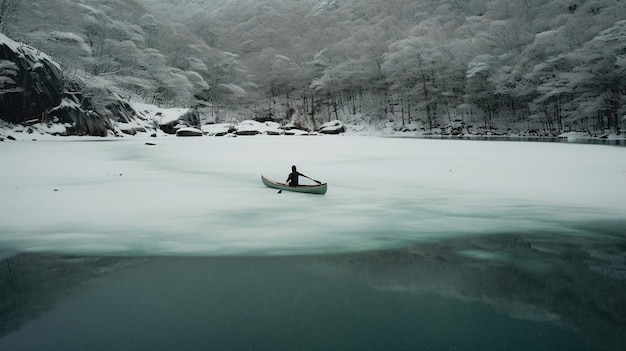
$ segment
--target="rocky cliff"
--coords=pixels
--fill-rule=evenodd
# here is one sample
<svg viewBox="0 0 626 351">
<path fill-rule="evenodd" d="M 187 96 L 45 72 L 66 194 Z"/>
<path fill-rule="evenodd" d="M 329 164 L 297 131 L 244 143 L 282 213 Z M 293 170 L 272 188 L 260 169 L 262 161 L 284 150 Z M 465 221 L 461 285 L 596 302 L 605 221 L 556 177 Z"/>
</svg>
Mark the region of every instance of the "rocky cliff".
<svg viewBox="0 0 626 351">
<path fill-rule="evenodd" d="M 31 125 L 38 124 L 63 126 L 60 128 L 54 128 L 54 134 L 104 136 L 116 131 L 114 127 L 116 122 L 128 123 L 135 119 L 141 119 L 132 107 L 117 95 L 103 87 L 91 86 L 79 78 L 68 79 L 60 65 L 52 60 L 49 56 L 28 45 L 16 42 L 0 33 L 0 119 L 13 124 Z M 123 130 L 123 132 L 133 134 L 135 130 Z"/>
</svg>

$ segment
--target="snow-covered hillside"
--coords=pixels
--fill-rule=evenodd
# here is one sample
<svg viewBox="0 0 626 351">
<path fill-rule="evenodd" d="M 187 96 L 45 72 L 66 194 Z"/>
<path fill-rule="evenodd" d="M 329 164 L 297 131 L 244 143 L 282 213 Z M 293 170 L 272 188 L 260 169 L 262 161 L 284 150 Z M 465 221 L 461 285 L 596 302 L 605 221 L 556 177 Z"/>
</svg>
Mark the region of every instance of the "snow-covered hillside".
<svg viewBox="0 0 626 351">
<path fill-rule="evenodd" d="M 545 1 L 474 0 L 470 1 L 359 0 L 327 1 L 308 0 L 292 1 L 134 0 L 130 1 L 68 0 L 7 0 L 0 28 L 8 36 L 35 47 L 61 63 L 67 76 L 98 93 L 105 88 L 116 94 L 160 106 L 181 107 L 210 106 L 224 118 L 265 120 L 271 118 L 280 123 L 299 123 L 313 129 L 333 119 L 356 125 L 364 123 L 380 129 L 392 124 L 394 130 L 412 130 L 439 133 L 462 123 L 467 127 L 500 133 L 552 136 L 573 131 L 597 135 L 621 133 L 624 128 L 624 46 L 626 35 L 626 3 L 617 0 Z"/>
</svg>

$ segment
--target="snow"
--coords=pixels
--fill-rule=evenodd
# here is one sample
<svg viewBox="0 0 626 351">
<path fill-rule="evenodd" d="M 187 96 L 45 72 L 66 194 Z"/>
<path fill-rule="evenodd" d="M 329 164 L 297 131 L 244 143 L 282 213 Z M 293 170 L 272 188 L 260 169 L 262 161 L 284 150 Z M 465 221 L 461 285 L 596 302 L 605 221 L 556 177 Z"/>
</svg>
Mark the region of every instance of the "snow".
<svg viewBox="0 0 626 351">
<path fill-rule="evenodd" d="M 52 110 L 56 110 L 62 108 L 71 108 L 78 109 L 81 107 L 79 103 L 75 101 L 70 100 L 70 99 L 65 98 L 63 99 L 62 99 L 60 104 Z"/>
<path fill-rule="evenodd" d="M 40 131 L 42 133 L 54 135 L 64 135 L 66 132 L 68 127 L 72 127 L 68 124 L 61 124 L 57 123 L 51 124 L 40 123 L 33 125 L 33 129 Z"/>
<path fill-rule="evenodd" d="M 103 138 L 52 137 L 37 141 L 0 142 L 0 251 L 37 251 L 82 254 L 137 255 L 277 255 L 358 251 L 408 246 L 416 243 L 490 234 L 532 234 L 594 236 L 609 233 L 625 236 L 624 219 L 626 204 L 626 147 L 556 143 L 500 142 L 342 136 L 293 137 L 179 138 L 172 136 Z M 285 178 L 294 163 L 302 173 L 329 184 L 328 194 L 321 196 L 274 191 L 262 185 L 260 175 L 279 180 Z"/>
<path fill-rule="evenodd" d="M 0 43 L 7 46 L 10 50 L 18 54 L 18 57 L 23 57 L 27 55 L 34 58 L 36 62 L 37 61 L 47 61 L 55 65 L 59 69 L 61 69 L 59 64 L 52 60 L 49 56 L 34 48 L 28 45 L 21 43 L 16 42 L 5 35 L 0 33 Z"/>
<path fill-rule="evenodd" d="M 335 120 L 323 124 L 320 126 L 319 131 L 323 133 L 333 134 L 337 134 L 342 132 L 346 130 L 342 122 L 337 120 Z"/>
<path fill-rule="evenodd" d="M 245 89 L 235 84 L 231 83 L 227 84 L 221 84 L 219 85 L 229 91 L 236 96 L 241 97 L 245 97 L 247 94 Z"/>
<path fill-rule="evenodd" d="M 199 129 L 191 127 L 184 127 L 177 130 L 176 133 L 177 136 L 202 136 L 203 132 Z"/>
<path fill-rule="evenodd" d="M 219 135 L 221 136 L 226 134 L 230 131 L 233 126 L 233 125 L 226 123 L 216 123 L 218 124 L 213 124 L 203 125 L 202 128 L 202 132 L 207 135 L 211 136 L 215 136 Z"/>
<path fill-rule="evenodd" d="M 70 42 L 70 43 L 74 43 L 81 48 L 84 52 L 88 54 L 92 54 L 92 49 L 79 34 L 68 32 L 54 31 L 49 34 L 53 39 Z"/>
<path fill-rule="evenodd" d="M 136 111 L 141 114 L 148 118 L 155 120 L 161 125 L 165 125 L 176 121 L 182 117 L 185 114 L 191 110 L 188 108 L 170 108 L 160 107 L 150 104 L 139 102 L 132 102 L 131 104 Z"/>
<path fill-rule="evenodd" d="M 251 120 L 246 120 L 237 124 L 235 127 L 238 133 L 254 133 L 256 132 L 264 134 L 281 134 L 284 132 L 281 128 L 279 123 L 274 122 L 264 122 L 264 123 Z"/>
</svg>

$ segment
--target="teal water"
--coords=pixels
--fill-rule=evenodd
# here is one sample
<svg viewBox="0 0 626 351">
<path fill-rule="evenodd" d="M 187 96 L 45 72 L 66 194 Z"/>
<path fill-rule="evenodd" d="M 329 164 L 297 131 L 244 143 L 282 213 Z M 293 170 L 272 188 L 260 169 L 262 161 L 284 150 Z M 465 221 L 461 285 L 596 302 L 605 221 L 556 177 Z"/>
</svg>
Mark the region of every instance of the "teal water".
<svg viewBox="0 0 626 351">
<path fill-rule="evenodd" d="M 498 237 L 422 245 L 404 249 L 341 255 L 264 257 L 76 257 L 24 254 L 5 259 L 0 270 L 2 306 L 0 310 L 0 350 L 400 350 L 617 350 L 626 342 L 621 330 L 626 317 L 626 304 L 622 292 L 626 286 L 618 260 L 621 256 L 614 243 L 555 241 L 548 238 Z"/>
</svg>

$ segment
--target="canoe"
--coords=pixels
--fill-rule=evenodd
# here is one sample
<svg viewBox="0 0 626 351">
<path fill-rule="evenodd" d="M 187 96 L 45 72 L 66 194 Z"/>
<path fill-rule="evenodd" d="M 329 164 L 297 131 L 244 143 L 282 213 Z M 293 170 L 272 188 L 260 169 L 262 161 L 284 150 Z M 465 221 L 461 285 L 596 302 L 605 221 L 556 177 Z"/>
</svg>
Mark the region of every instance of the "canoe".
<svg viewBox="0 0 626 351">
<path fill-rule="evenodd" d="M 262 181 L 266 186 L 271 188 L 289 191 L 305 193 L 324 195 L 327 190 L 327 183 L 312 185 L 301 185 L 293 187 L 288 185 L 284 183 L 277 182 L 261 176 Z"/>
</svg>

